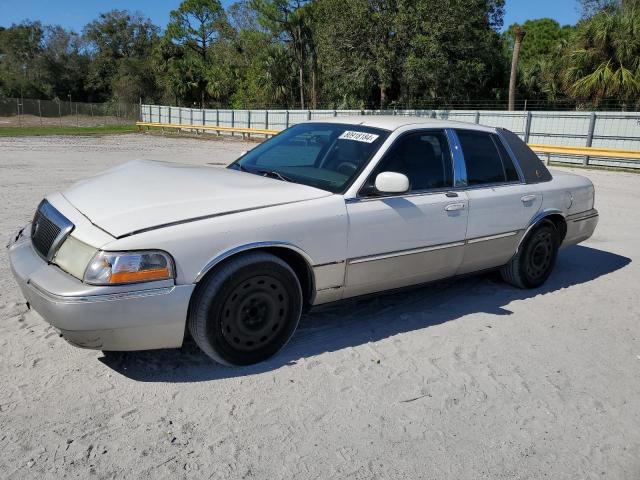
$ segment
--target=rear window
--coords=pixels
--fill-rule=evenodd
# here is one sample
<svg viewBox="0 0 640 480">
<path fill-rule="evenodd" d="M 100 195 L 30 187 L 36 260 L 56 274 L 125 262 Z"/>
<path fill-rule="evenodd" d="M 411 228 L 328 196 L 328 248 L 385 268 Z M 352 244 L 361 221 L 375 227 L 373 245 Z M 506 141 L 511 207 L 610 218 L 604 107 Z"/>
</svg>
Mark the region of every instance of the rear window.
<svg viewBox="0 0 640 480">
<path fill-rule="evenodd" d="M 483 132 L 468 130 L 456 130 L 463 151 L 467 175 L 468 186 L 511 182 L 518 181 L 518 176 L 513 163 L 499 141 L 494 141 L 493 135 Z"/>
</svg>

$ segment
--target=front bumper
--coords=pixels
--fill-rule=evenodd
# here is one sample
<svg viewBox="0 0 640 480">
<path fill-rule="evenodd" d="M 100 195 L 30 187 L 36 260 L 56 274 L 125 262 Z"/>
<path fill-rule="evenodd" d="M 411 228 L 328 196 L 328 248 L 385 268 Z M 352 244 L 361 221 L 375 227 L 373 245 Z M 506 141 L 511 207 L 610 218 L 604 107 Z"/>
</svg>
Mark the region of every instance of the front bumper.
<svg viewBox="0 0 640 480">
<path fill-rule="evenodd" d="M 183 340 L 188 304 L 195 285 L 175 285 L 170 281 L 152 282 L 142 285 L 96 287 L 85 284 L 42 259 L 33 248 L 28 233 L 30 229 L 26 228 L 13 238 L 8 247 L 9 259 L 14 276 L 25 298 L 32 308 L 60 332 L 67 341 L 79 347 L 104 350 L 138 350 L 181 347 Z"/>
</svg>

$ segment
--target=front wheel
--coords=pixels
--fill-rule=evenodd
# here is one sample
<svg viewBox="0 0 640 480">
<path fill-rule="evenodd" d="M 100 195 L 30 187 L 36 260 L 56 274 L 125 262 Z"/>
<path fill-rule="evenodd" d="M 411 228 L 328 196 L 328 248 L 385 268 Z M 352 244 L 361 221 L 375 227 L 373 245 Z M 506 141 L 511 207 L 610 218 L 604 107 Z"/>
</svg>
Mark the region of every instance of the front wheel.
<svg viewBox="0 0 640 480">
<path fill-rule="evenodd" d="M 556 228 L 552 223 L 545 221 L 531 231 L 522 243 L 517 254 L 501 270 L 502 278 L 507 282 L 519 288 L 537 288 L 545 282 L 551 273 L 555 265 L 559 245 Z"/>
<path fill-rule="evenodd" d="M 297 327 L 302 309 L 302 292 L 297 276 L 288 264 L 274 255 L 264 252 L 256 252 L 242 255 L 230 260 L 218 270 L 204 280 L 204 284 L 200 285 L 192 301 L 188 321 L 189 330 L 197 344 L 205 353 L 218 362 L 227 365 L 249 365 L 263 361 L 275 354 L 287 343 Z"/>
</svg>

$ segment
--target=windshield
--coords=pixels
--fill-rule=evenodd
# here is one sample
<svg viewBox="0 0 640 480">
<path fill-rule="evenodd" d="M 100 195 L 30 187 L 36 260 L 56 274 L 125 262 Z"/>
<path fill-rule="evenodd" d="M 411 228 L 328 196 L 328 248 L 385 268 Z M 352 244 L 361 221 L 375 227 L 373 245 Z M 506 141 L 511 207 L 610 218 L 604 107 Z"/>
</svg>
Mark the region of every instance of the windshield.
<svg viewBox="0 0 640 480">
<path fill-rule="evenodd" d="M 386 138 L 389 131 L 357 125 L 330 123 L 303 123 L 290 128 L 259 145 L 229 166 L 230 168 L 311 186 L 337 193 L 343 192 L 360 171 L 364 168 Z"/>
</svg>

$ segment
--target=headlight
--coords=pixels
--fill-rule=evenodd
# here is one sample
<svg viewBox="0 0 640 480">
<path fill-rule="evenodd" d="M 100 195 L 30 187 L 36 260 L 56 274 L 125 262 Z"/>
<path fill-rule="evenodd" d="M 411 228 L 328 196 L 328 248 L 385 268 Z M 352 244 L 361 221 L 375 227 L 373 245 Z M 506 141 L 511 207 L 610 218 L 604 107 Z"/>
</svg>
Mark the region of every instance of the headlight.
<svg viewBox="0 0 640 480">
<path fill-rule="evenodd" d="M 100 251 L 90 261 L 84 273 L 84 282 L 95 285 L 106 285 L 147 282 L 174 278 L 173 260 L 167 253 L 160 251 L 107 252 Z"/>
<path fill-rule="evenodd" d="M 63 243 L 57 252 L 52 262 L 56 264 L 62 269 L 68 273 L 79 279 L 83 279 L 84 273 L 87 266 L 96 253 L 97 249 L 82 242 L 71 236 L 69 236 Z"/>
</svg>

